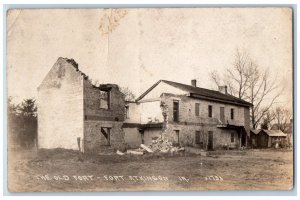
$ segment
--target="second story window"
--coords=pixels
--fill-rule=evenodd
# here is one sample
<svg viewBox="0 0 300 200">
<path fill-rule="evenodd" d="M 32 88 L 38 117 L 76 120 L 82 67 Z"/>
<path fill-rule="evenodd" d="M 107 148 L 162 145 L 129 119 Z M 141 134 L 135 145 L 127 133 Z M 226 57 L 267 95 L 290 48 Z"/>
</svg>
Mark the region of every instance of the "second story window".
<svg viewBox="0 0 300 200">
<path fill-rule="evenodd" d="M 208 107 L 208 117 L 210 117 L 211 119 L 212 115 L 212 106 L 210 104 Z"/>
<path fill-rule="evenodd" d="M 234 117 L 234 110 L 235 109 L 231 108 L 231 118 L 233 121 Z"/>
<path fill-rule="evenodd" d="M 195 116 L 199 116 L 199 109 L 200 111 L 199 107 L 200 109 L 200 104 L 199 103 L 195 103 Z"/>
<path fill-rule="evenodd" d="M 173 121 L 178 122 L 179 120 L 179 101 L 173 101 Z"/>
<path fill-rule="evenodd" d="M 125 119 L 129 119 L 129 106 L 127 106 L 129 105 L 125 106 Z"/>
<path fill-rule="evenodd" d="M 100 108 L 103 109 L 110 109 L 110 91 L 100 91 Z"/>
<path fill-rule="evenodd" d="M 225 107 L 220 107 L 220 121 L 223 123 L 225 123 Z"/>
</svg>

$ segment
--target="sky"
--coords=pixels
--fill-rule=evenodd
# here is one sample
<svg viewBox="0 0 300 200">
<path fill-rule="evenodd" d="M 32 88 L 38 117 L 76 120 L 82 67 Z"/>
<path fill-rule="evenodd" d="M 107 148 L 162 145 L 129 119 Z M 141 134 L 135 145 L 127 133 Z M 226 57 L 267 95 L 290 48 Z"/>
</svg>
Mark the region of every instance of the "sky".
<svg viewBox="0 0 300 200">
<path fill-rule="evenodd" d="M 236 49 L 247 52 L 252 59 L 259 65 L 262 70 L 269 68 L 270 76 L 277 79 L 284 89 L 277 103 L 292 108 L 292 14 L 291 9 L 275 8 L 173 8 L 171 9 L 41 9 L 11 10 L 7 13 L 7 95 L 13 97 L 17 103 L 26 98 L 37 98 L 37 88 L 56 61 L 60 57 L 73 58 L 79 65 L 79 69 L 89 76 L 93 81 L 97 80 L 101 83 L 115 83 L 122 87 L 129 87 L 137 97 L 160 79 L 190 84 L 191 79 L 197 79 L 197 86 L 207 88 L 216 89 L 208 74 L 215 69 L 221 73 L 227 68 L 232 66 Z"/>
</svg>

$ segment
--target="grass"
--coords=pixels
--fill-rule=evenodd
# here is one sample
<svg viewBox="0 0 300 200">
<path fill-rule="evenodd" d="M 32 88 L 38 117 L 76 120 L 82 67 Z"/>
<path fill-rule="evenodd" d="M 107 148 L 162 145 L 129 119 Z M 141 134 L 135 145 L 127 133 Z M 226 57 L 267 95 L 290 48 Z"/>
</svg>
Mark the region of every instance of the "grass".
<svg viewBox="0 0 300 200">
<path fill-rule="evenodd" d="M 16 151 L 10 152 L 8 168 L 9 167 L 8 185 L 11 192 L 33 191 L 37 192 L 82 191 L 86 192 L 109 191 L 161 191 L 194 190 L 285 190 L 293 188 L 293 151 L 261 150 L 229 151 L 219 151 L 211 152 L 208 157 L 184 153 L 176 154 L 146 154 L 142 156 L 138 155 L 90 155 L 84 154 L 81 161 L 77 151 L 58 149 L 52 150 L 28 151 Z M 46 181 L 46 176 L 52 179 Z"/>
</svg>

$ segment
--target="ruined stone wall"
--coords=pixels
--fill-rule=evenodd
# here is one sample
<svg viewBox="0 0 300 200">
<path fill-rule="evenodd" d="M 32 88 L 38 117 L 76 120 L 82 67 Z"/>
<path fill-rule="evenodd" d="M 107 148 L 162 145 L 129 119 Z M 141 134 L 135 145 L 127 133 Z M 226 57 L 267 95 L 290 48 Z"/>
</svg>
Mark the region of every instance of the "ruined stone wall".
<svg viewBox="0 0 300 200">
<path fill-rule="evenodd" d="M 225 123 L 229 122 L 229 123 L 237 125 L 245 125 L 245 115 L 247 114 L 244 107 L 207 101 L 196 99 L 191 98 L 186 96 L 178 95 L 164 94 L 162 96 L 162 100 L 168 107 L 168 124 L 167 129 L 165 132 L 168 139 L 176 143 L 177 143 L 178 139 L 175 130 L 179 130 L 179 140 L 181 146 L 192 146 L 197 147 L 200 145 L 195 142 L 195 135 L 196 131 L 200 131 L 202 135 L 204 144 L 203 145 L 205 150 L 207 148 L 208 134 L 209 130 L 213 132 L 213 145 L 215 149 L 221 148 L 225 145 L 229 145 L 233 147 L 239 147 L 240 141 L 238 134 L 235 130 L 221 129 L 216 126 L 221 123 L 220 120 L 220 107 L 225 107 Z M 179 122 L 173 122 L 173 101 L 179 101 Z M 199 116 L 196 116 L 195 111 L 195 103 L 200 103 Z M 208 105 L 212 105 L 212 118 L 208 117 Z M 231 120 L 230 111 L 232 107 L 234 110 L 234 120 Z M 234 133 L 234 143 L 231 142 L 231 133 Z"/>
<path fill-rule="evenodd" d="M 233 105 L 201 100 L 188 97 L 184 95 L 163 94 L 159 103 L 153 104 L 152 101 L 148 102 L 144 100 L 144 102 L 140 104 L 146 105 L 150 108 L 154 106 L 158 108 L 161 102 L 164 102 L 167 107 L 167 129 L 165 132 L 165 136 L 176 144 L 178 140 L 175 130 L 179 130 L 179 140 L 181 146 L 190 146 L 199 147 L 199 144 L 196 144 L 195 139 L 196 131 L 200 131 L 203 138 L 203 148 L 207 149 L 208 131 L 213 131 L 213 145 L 215 149 L 221 148 L 226 145 L 238 148 L 240 145 L 240 141 L 239 134 L 234 130 L 232 130 L 217 128 L 217 124 L 221 124 L 220 117 L 220 107 L 225 107 L 225 123 L 229 122 L 230 124 L 246 126 L 246 130 L 247 130 L 249 118 L 249 109 L 241 106 L 237 106 Z M 152 138 L 161 135 L 163 130 L 161 129 L 146 129 L 144 133 L 144 140 L 146 145 L 151 144 Z M 179 122 L 173 122 L 173 100 L 179 101 Z M 152 111 L 146 114 L 149 116 L 162 116 L 162 110 L 161 109 L 149 109 Z M 212 118 L 208 117 L 208 105 L 213 105 Z M 200 103 L 199 116 L 196 116 L 195 111 L 195 103 Z M 234 120 L 231 120 L 230 111 L 232 107 L 234 110 Z M 231 133 L 234 133 L 234 142 L 231 142 Z M 141 113 L 145 111 L 147 109 L 141 109 Z M 164 121 L 161 117 L 159 121 Z"/>
<path fill-rule="evenodd" d="M 73 65 L 63 58 L 59 58 L 46 77 L 38 89 L 37 108 L 38 106 L 38 148 L 55 148 L 78 149 L 77 141 L 77 137 L 83 138 L 83 78 L 80 72 L 75 69 Z"/>
<path fill-rule="evenodd" d="M 122 128 L 122 122 L 106 121 L 100 121 L 90 120 L 84 122 L 85 132 L 84 145 L 84 149 L 86 153 L 99 153 L 108 148 L 112 148 L 115 150 L 123 148 L 124 144 L 125 144 L 124 137 L 124 132 Z M 101 132 L 101 127 L 110 128 L 110 145 L 107 144 L 107 140 L 103 134 Z"/>
<path fill-rule="evenodd" d="M 114 87 L 112 87 L 110 94 L 110 109 L 106 109 L 100 108 L 100 89 L 93 87 L 93 86 L 89 81 L 85 80 L 84 81 L 84 112 L 85 118 L 89 119 L 93 119 L 107 121 L 124 121 L 125 107 L 125 105 L 124 94 L 120 92 L 118 88 Z"/>
<path fill-rule="evenodd" d="M 84 146 L 85 152 L 92 153 L 98 153 L 106 148 L 110 147 L 114 149 L 120 149 L 125 143 L 124 136 L 124 132 L 122 128 L 122 125 L 124 121 L 125 110 L 125 106 L 124 95 L 119 91 L 117 87 L 112 87 L 110 91 L 110 109 L 105 109 L 100 107 L 100 89 L 95 87 L 88 81 L 84 81 L 83 86 L 84 84 Z M 101 132 L 101 128 L 110 128 L 110 145 L 107 145 L 107 140 Z"/>
</svg>

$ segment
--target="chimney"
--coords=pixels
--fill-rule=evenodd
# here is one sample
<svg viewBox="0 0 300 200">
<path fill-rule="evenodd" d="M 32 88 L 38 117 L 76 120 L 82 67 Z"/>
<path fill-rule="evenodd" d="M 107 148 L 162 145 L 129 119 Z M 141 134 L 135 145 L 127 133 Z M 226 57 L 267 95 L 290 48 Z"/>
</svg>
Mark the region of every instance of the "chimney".
<svg viewBox="0 0 300 200">
<path fill-rule="evenodd" d="M 197 87 L 197 80 L 196 79 L 192 79 L 191 81 L 191 85 L 194 87 Z"/>
<path fill-rule="evenodd" d="M 220 92 L 224 94 L 227 94 L 227 87 L 225 84 L 224 86 L 220 86 L 218 87 L 219 91 Z"/>
</svg>

